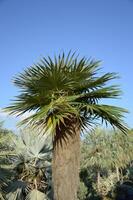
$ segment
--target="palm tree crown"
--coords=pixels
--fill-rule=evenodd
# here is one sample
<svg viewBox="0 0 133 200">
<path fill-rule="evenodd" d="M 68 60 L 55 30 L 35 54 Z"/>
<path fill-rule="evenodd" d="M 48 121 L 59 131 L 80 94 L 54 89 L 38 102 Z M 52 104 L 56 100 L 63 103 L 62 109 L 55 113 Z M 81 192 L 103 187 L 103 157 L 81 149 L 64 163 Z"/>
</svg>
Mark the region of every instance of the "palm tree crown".
<svg viewBox="0 0 133 200">
<path fill-rule="evenodd" d="M 99 104 L 101 99 L 110 98 L 115 98 L 119 97 L 120 93 L 120 89 L 114 85 L 108 86 L 107 83 L 111 80 L 117 78 L 117 73 L 107 73 L 99 77 L 98 75 L 100 62 L 93 60 L 88 60 L 84 57 L 80 59 L 76 55 L 69 52 L 66 57 L 64 53 L 58 56 L 55 56 L 53 59 L 49 57 L 45 58 L 45 57 L 38 63 L 28 68 L 14 78 L 14 84 L 21 89 L 19 94 L 10 106 L 5 109 L 13 114 L 21 115 L 28 111 L 36 111 L 33 115 L 23 120 L 23 123 L 37 124 L 37 125 L 41 124 L 41 126 L 50 127 L 54 129 L 61 126 L 62 123 L 64 126 L 67 120 L 75 119 L 79 121 L 82 128 L 85 128 L 94 119 L 100 118 L 106 122 L 109 122 L 112 126 L 116 127 L 125 132 L 127 129 L 123 124 L 122 118 L 123 114 L 126 110 L 122 108 L 114 106 Z"/>
</svg>

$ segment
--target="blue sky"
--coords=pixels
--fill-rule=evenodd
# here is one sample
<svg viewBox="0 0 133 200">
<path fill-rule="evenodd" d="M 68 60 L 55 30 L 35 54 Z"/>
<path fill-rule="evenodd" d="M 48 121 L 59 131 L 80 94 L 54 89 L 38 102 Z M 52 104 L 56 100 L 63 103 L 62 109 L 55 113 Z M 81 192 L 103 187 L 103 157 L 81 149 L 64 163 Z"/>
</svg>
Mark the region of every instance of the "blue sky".
<svg viewBox="0 0 133 200">
<path fill-rule="evenodd" d="M 120 73 L 121 79 L 115 82 L 122 85 L 121 86 L 124 93 L 121 100 L 109 101 L 109 103 L 121 106 L 127 108 L 131 113 L 127 115 L 126 122 L 133 128 L 133 105 L 132 101 L 133 97 L 132 87 L 133 65 L 133 0 L 0 0 L 0 92 L 0 109 L 10 104 L 10 101 L 18 92 L 11 82 L 13 76 L 20 72 L 26 67 L 31 65 L 44 55 L 51 55 L 63 51 L 67 52 L 71 49 L 78 52 L 81 56 L 92 57 L 103 61 L 103 72 L 110 72 L 114 71 Z M 6 114 L 0 114 L 0 119 L 6 119 L 5 125 L 10 128 L 14 128 L 15 120 L 4 115 Z"/>
</svg>

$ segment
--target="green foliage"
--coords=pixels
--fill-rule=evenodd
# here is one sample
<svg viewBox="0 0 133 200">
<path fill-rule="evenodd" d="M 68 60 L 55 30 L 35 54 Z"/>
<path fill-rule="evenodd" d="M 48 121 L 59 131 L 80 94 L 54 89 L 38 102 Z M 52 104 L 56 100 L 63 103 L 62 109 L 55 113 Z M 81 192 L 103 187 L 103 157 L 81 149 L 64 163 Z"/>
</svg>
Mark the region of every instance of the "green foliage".
<svg viewBox="0 0 133 200">
<path fill-rule="evenodd" d="M 115 128 L 119 129 L 124 133 L 129 131 L 123 121 L 123 116 L 127 111 L 120 107 L 103 104 L 100 101 L 109 98 L 117 98 L 120 96 L 121 92 L 118 86 L 110 84 L 110 82 L 118 77 L 116 73 L 107 73 L 99 76 L 100 66 L 101 62 L 94 60 L 84 58 L 86 57 L 80 58 L 69 51 L 68 55 L 62 54 L 53 58 L 47 57 L 42 58 L 39 62 L 28 68 L 14 78 L 14 83 L 20 90 L 20 92 L 11 105 L 4 110 L 18 116 L 26 113 L 27 112 L 33 111 L 32 115 L 21 121 L 20 125 L 28 125 L 43 131 L 46 133 L 52 133 L 55 140 L 55 134 L 57 134 L 58 130 L 62 130 L 63 128 L 68 129 L 68 133 L 74 134 L 71 129 L 71 124 L 75 123 L 83 130 L 89 127 L 91 127 L 92 123 L 99 119 L 107 125 L 109 123 Z M 101 139 L 100 144 L 98 143 L 99 135 L 97 138 L 97 144 L 91 145 L 91 149 L 87 148 L 88 154 L 84 153 L 85 158 L 84 161 L 84 167 L 88 167 L 90 166 L 87 154 L 89 155 L 92 165 L 98 174 L 107 167 L 112 168 L 113 158 L 109 159 L 111 154 L 108 148 L 108 139 Z M 33 164 L 40 163 L 42 162 L 36 162 L 36 159 L 42 159 L 39 149 L 36 154 L 33 147 L 30 152 L 25 149 L 26 155 L 22 153 L 18 156 L 21 161 L 19 167 L 21 171 L 19 179 L 28 182 L 29 175 L 33 168 Z M 36 184 L 33 177 L 32 180 L 32 190 L 36 191 Z M 42 185 L 39 185 L 39 192 L 41 192 Z M 28 167 L 28 176 L 25 176 L 25 171 L 26 173 Z M 37 177 L 34 175 L 39 173 L 33 173 L 37 182 Z M 66 137 L 65 133 L 62 137 L 61 133 L 61 138 Z M 97 175 L 95 175 L 95 180 L 97 179 Z"/>
<path fill-rule="evenodd" d="M 15 137 L 14 133 L 12 131 L 5 128 L 4 128 L 3 124 L 4 126 L 4 122 L 0 122 L 0 156 L 2 156 L 2 153 L 9 151 L 13 149 L 13 147 L 11 143 L 12 137 Z"/>
<path fill-rule="evenodd" d="M 84 200 L 113 199 L 123 197 L 129 199 L 129 196 L 132 195 L 133 189 L 133 181 L 132 177 L 133 173 L 132 163 L 133 157 L 132 153 L 133 136 L 131 131 L 125 135 L 119 132 L 114 132 L 97 128 L 92 133 L 88 134 L 82 143 L 81 162 L 81 167 L 80 176 L 81 180 L 79 189 L 78 194 L 78 200 Z M 10 141 L 6 148 L 11 151 L 7 158 L 11 160 L 14 164 L 13 169 L 10 164 L 6 169 L 0 169 L 0 178 L 1 194 L 0 198 L 3 200 L 25 200 L 40 200 L 51 199 L 51 147 L 52 139 L 45 134 L 40 133 L 36 134 L 36 130 L 30 129 L 26 129 L 21 131 L 20 135 L 17 137 L 12 137 L 13 141 L 13 145 Z M 115 167 L 119 163 L 120 182 L 118 183 Z M 97 187 L 97 170 L 100 170 L 100 180 L 99 187 Z M 14 145 L 13 151 L 11 150 Z M 4 134 L 1 138 L 5 136 Z"/>
<path fill-rule="evenodd" d="M 6 199 L 9 200 L 17 200 L 21 199 L 19 200 L 24 200 L 24 198 L 25 194 L 26 196 L 25 191 L 27 187 L 27 184 L 24 182 L 20 180 L 16 181 L 18 180 L 14 181 L 12 181 L 12 182 L 8 184 L 8 186 L 5 191 L 6 191 L 7 195 L 6 193 Z"/>
<path fill-rule="evenodd" d="M 110 167 L 111 163 L 110 155 L 111 153 L 109 146 L 109 137 L 106 133 L 105 130 L 102 130 L 97 128 L 90 134 L 86 135 L 86 137 L 84 140 L 82 148 L 82 160 L 83 158 L 82 162 L 81 162 L 84 167 L 92 166 L 96 168 L 98 170 L 102 170 L 108 168 L 106 167 Z"/>
<path fill-rule="evenodd" d="M 126 135 L 118 131 L 117 132 L 104 130 L 102 129 L 96 128 L 93 132 L 87 135 L 86 136 L 82 143 L 81 154 L 81 169 L 80 176 L 86 187 L 88 188 L 87 197 L 90 200 L 98 199 L 100 196 L 102 199 L 109 198 L 113 198 L 113 194 L 120 193 L 119 191 L 115 192 L 118 186 L 123 184 L 128 185 L 126 182 L 130 182 L 133 191 L 132 170 L 132 162 L 133 158 L 132 149 L 133 142 L 132 137 L 132 133 L 129 131 Z M 96 195 L 97 193 L 97 197 L 95 197 Z"/>
<path fill-rule="evenodd" d="M 95 191 L 94 183 L 96 183 L 96 173 L 94 168 L 90 167 L 83 167 L 83 168 L 81 167 L 80 173 L 80 177 L 81 183 L 82 181 L 87 189 L 87 191 L 86 198 L 83 200 L 100 200 L 100 198 L 96 190 Z"/>
<path fill-rule="evenodd" d="M 121 132 L 117 131 L 117 132 L 111 135 L 110 138 L 110 147 L 109 147 L 111 151 L 111 156 L 113 161 L 112 166 L 113 168 L 113 165 L 118 167 L 118 168 L 122 168 L 126 167 L 129 162 L 130 164 L 130 162 L 133 158 L 133 154 L 131 152 L 131 147 L 133 143 L 131 141 L 129 135 L 129 133 L 127 133 L 127 135 L 122 134 Z"/>
<path fill-rule="evenodd" d="M 12 162 L 11 161 L 9 158 L 9 155 L 13 150 L 14 149 L 12 145 L 11 144 L 11 138 L 15 136 L 12 131 L 9 130 L 4 128 L 4 122 L 0 122 L 0 199 L 4 200 L 3 194 L 4 195 L 3 191 L 3 187 L 5 187 L 7 182 L 11 177 L 11 171 L 9 169 L 10 167 Z"/>
<path fill-rule="evenodd" d="M 13 165 L 12 167 L 8 167 L 7 171 L 11 171 L 9 178 L 8 177 L 4 172 L 2 182 L 7 184 L 5 184 L 2 188 L 4 192 L 5 190 L 5 199 L 8 200 L 25 200 L 23 199 L 31 200 L 35 199 L 37 200 L 48 199 L 48 196 L 51 192 L 51 139 L 45 134 L 44 136 L 43 134 L 38 132 L 38 135 L 35 130 L 31 129 L 23 129 L 22 131 L 21 129 L 21 134 L 17 137 L 13 139 L 14 149 L 14 155 L 10 155 L 13 161 Z"/>
<path fill-rule="evenodd" d="M 109 175 L 107 176 L 100 177 L 100 181 L 98 190 L 97 188 L 97 183 L 93 183 L 93 186 L 95 190 L 101 197 L 104 197 L 108 196 L 109 193 L 113 191 L 117 184 L 117 177 L 116 173 L 110 172 L 112 173 L 107 174 Z"/>
<path fill-rule="evenodd" d="M 88 194 L 88 189 L 87 188 L 83 182 L 80 182 L 78 193 L 78 199 L 81 200 L 85 200 L 86 198 L 87 192 Z"/>
<path fill-rule="evenodd" d="M 98 73 L 100 69 L 100 62 L 95 60 L 89 60 L 85 58 L 80 58 L 74 54 L 72 54 L 69 51 L 68 55 L 63 54 L 55 57 L 55 58 L 45 57 L 38 63 L 28 68 L 14 78 L 14 84 L 20 88 L 20 93 L 13 102 L 10 106 L 5 109 L 7 111 L 11 114 L 20 115 L 25 114 L 23 113 L 32 111 L 36 112 L 26 119 L 20 124 L 31 124 L 38 127 L 52 129 L 56 134 L 55 128 L 61 128 L 62 124 L 66 125 L 66 120 L 77 119 L 83 130 L 95 120 L 99 117 L 101 120 L 111 124 L 112 126 L 117 127 L 124 132 L 128 130 L 123 124 L 122 118 L 124 113 L 127 112 L 125 109 L 114 106 L 100 104 L 100 100 L 108 98 L 116 98 L 120 96 L 121 92 L 118 86 L 114 85 L 108 85 L 109 81 L 118 78 L 117 74 L 113 73 L 108 73 L 101 75 L 103 76 L 98 77 Z"/>
</svg>

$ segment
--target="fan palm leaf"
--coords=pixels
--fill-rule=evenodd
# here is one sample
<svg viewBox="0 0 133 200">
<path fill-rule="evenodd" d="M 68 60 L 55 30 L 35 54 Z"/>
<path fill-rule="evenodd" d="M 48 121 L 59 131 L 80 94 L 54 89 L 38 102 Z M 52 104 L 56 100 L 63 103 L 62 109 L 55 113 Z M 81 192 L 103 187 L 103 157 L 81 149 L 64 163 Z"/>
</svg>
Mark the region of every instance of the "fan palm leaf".
<svg viewBox="0 0 133 200">
<path fill-rule="evenodd" d="M 4 188 L 7 195 L 6 194 L 6 199 L 13 200 L 37 199 L 39 200 L 47 198 L 41 198 L 47 196 L 44 193 L 50 192 L 51 184 L 51 140 L 49 136 L 48 138 L 48 134 L 36 133 L 36 131 L 28 128 L 29 129 L 24 129 L 20 131 L 20 135 L 17 138 L 13 139 L 14 149 L 14 162 L 13 166 L 14 176 L 13 175 L 10 181 L 8 180 L 7 184 Z M 33 198 L 34 194 L 36 196 Z M 5 177 L 4 174 L 3 177 Z"/>
<path fill-rule="evenodd" d="M 29 193 L 26 198 L 26 200 L 48 200 L 47 196 L 43 193 L 35 189 L 30 192 Z"/>
<path fill-rule="evenodd" d="M 20 181 L 15 181 L 10 183 L 6 190 L 6 191 L 8 194 L 6 195 L 6 199 L 9 200 L 24 200 L 25 192 L 27 185 L 25 182 L 18 180 Z"/>
<path fill-rule="evenodd" d="M 80 59 L 74 54 L 69 53 L 65 58 L 64 52 L 63 54 L 58 56 L 53 59 L 49 57 L 47 58 L 43 58 L 40 62 L 21 73 L 14 79 L 14 84 L 21 89 L 21 94 L 17 96 L 15 101 L 13 102 L 11 106 L 7 107 L 6 110 L 13 114 L 21 115 L 32 110 L 36 113 L 22 122 L 25 123 L 32 123 L 36 124 L 37 121 L 41 121 L 46 127 L 51 126 L 55 127 L 60 125 L 64 120 L 62 119 L 75 115 L 75 117 L 81 119 L 84 115 L 88 120 L 88 116 L 99 117 L 114 126 L 117 127 L 123 131 L 127 131 L 126 127 L 123 125 L 123 121 L 120 120 L 123 116 L 123 113 L 127 112 L 126 110 L 118 107 L 99 104 L 99 101 L 106 98 L 116 98 L 120 96 L 121 92 L 118 86 L 114 85 L 106 86 L 109 81 L 114 79 L 118 77 L 116 73 L 107 73 L 98 78 L 98 75 L 100 62 L 93 60 L 88 60 L 85 58 Z"/>
</svg>

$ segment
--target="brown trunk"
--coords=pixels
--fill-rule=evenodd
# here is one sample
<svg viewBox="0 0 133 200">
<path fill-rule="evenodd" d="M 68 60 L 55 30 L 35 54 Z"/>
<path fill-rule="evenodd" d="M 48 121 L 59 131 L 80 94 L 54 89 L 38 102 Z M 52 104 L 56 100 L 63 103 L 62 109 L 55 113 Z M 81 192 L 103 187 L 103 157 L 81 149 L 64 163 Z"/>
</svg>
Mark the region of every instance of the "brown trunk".
<svg viewBox="0 0 133 200">
<path fill-rule="evenodd" d="M 116 170 L 117 180 L 119 183 L 120 179 L 120 176 L 119 169 L 116 165 Z"/>
<path fill-rule="evenodd" d="M 123 177 L 124 179 L 123 174 L 123 169 L 120 168 L 120 180 L 122 185 L 123 181 Z"/>
<path fill-rule="evenodd" d="M 56 132 L 56 136 L 54 139 L 53 162 L 52 165 L 53 180 L 54 188 L 54 200 L 77 200 L 77 193 L 79 181 L 79 177 L 80 159 L 80 129 L 78 125 L 78 123 L 70 122 L 70 120 L 66 128 L 62 126 L 62 128 L 57 130 Z"/>
</svg>

